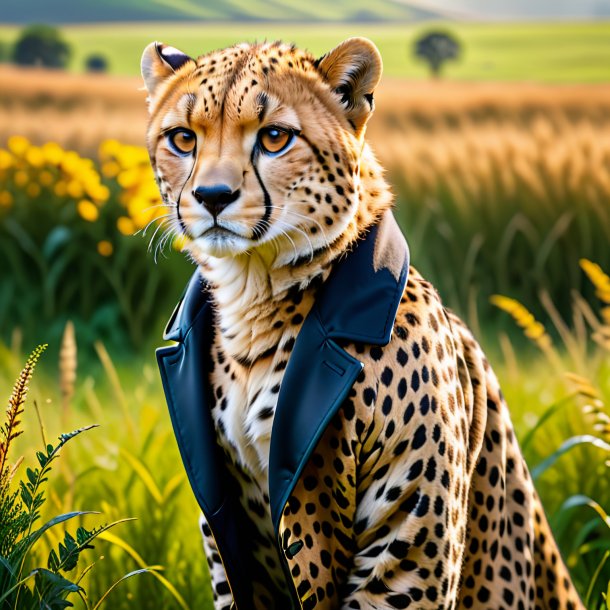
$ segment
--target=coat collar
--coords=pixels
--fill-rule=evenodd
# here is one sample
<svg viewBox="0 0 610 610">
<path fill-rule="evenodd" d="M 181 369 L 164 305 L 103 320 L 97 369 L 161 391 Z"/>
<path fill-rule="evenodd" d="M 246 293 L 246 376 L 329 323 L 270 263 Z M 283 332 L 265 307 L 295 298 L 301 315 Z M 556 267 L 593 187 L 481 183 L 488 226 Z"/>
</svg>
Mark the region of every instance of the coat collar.
<svg viewBox="0 0 610 610">
<path fill-rule="evenodd" d="M 338 263 L 316 298 L 315 310 L 329 338 L 364 342 L 383 346 L 389 342 L 395 314 L 406 282 L 409 263 L 409 253 L 407 244 L 391 213 L 386 212 L 379 224 L 373 226 L 365 236 Z M 210 300 L 204 281 L 197 270 L 191 278 L 166 327 L 163 338 L 167 340 L 182 341 Z"/>
</svg>

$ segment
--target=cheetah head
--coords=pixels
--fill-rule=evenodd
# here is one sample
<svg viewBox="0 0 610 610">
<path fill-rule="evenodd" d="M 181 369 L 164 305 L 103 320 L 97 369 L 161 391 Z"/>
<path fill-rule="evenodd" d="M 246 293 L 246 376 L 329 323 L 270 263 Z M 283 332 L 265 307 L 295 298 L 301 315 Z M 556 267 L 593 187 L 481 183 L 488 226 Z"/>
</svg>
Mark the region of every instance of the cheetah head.
<svg viewBox="0 0 610 610">
<path fill-rule="evenodd" d="M 148 95 L 150 117 L 147 135 L 149 153 L 164 202 L 171 207 L 172 229 L 188 237 L 190 251 L 195 256 L 228 257 L 250 253 L 255 250 L 265 253 L 273 265 L 285 265 L 329 247 L 355 222 L 359 207 L 365 127 L 373 109 L 373 92 L 379 81 L 383 64 L 374 43 L 362 38 L 350 38 L 318 60 L 306 52 L 282 43 L 241 44 L 193 59 L 174 48 L 155 42 L 146 47 L 142 59 L 142 73 Z"/>
</svg>

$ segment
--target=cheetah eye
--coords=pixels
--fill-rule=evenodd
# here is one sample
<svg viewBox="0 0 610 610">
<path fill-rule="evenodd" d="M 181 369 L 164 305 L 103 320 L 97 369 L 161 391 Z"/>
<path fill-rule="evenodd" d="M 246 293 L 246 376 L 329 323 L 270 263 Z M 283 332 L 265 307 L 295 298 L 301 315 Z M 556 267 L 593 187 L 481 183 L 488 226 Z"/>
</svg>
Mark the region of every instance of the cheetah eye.
<svg viewBox="0 0 610 610">
<path fill-rule="evenodd" d="M 260 130 L 258 134 L 258 143 L 262 150 L 268 154 L 275 155 L 282 152 L 287 149 L 294 139 L 295 134 L 293 131 L 271 125 Z"/>
<path fill-rule="evenodd" d="M 183 128 L 178 128 L 169 132 L 166 137 L 170 147 L 176 154 L 183 156 L 190 154 L 194 151 L 196 143 L 196 135 L 190 130 Z"/>
</svg>

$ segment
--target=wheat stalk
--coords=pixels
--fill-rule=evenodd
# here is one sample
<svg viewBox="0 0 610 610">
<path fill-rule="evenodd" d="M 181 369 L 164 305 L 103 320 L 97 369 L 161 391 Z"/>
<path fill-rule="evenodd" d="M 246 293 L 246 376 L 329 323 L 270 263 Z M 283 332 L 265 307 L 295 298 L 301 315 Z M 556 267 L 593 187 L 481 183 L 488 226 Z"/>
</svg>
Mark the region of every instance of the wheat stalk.
<svg viewBox="0 0 610 610">
<path fill-rule="evenodd" d="M 65 326 L 60 349 L 59 358 L 59 382 L 62 400 L 62 413 L 65 421 L 75 389 L 77 366 L 77 347 L 73 322 L 68 320 Z"/>
</svg>

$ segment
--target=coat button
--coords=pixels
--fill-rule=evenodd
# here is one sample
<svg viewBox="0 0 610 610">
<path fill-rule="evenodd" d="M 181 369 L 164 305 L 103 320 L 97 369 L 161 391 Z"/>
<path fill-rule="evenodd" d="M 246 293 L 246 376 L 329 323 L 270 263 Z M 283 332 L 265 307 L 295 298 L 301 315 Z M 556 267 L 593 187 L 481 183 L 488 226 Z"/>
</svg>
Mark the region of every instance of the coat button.
<svg viewBox="0 0 610 610">
<path fill-rule="evenodd" d="M 291 559 L 302 549 L 304 545 L 303 541 L 299 540 L 287 546 L 284 552 L 287 559 Z"/>
</svg>

